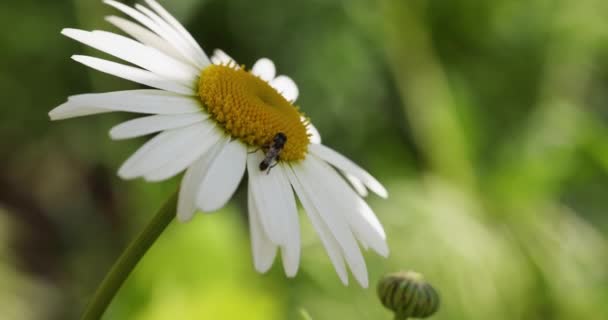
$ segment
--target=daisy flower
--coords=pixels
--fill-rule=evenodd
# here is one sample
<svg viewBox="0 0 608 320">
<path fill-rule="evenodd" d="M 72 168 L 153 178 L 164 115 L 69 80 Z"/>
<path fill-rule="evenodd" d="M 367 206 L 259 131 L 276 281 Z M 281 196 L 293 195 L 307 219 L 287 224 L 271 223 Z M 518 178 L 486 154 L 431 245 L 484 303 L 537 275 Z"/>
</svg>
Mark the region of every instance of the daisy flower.
<svg viewBox="0 0 608 320">
<path fill-rule="evenodd" d="M 133 20 L 115 16 L 106 17 L 107 21 L 128 35 L 124 36 L 109 32 L 64 29 L 61 34 L 122 60 L 127 64 L 82 55 L 73 55 L 73 59 L 93 69 L 144 85 L 153 89 L 133 90 L 75 95 L 49 113 L 52 120 L 119 111 L 146 115 L 117 125 L 110 130 L 110 137 L 117 140 L 156 134 L 133 154 L 119 169 L 118 174 L 125 179 L 143 178 L 148 181 L 164 181 L 185 171 L 179 193 L 177 217 L 180 221 L 189 221 L 197 210 L 211 212 L 222 208 L 232 196 L 247 171 L 248 175 L 248 207 L 254 268 L 263 273 L 270 269 L 280 248 L 284 271 L 290 277 L 295 276 L 299 266 L 301 243 L 296 194 L 329 254 L 330 259 L 343 283 L 348 284 L 347 266 L 361 286 L 368 287 L 368 275 L 360 246 L 386 257 L 389 253 L 383 228 L 371 209 L 363 199 L 368 189 L 383 197 L 388 196 L 384 187 L 367 172 L 342 155 L 322 144 L 318 132 L 294 104 L 299 92 L 293 80 L 283 75 L 277 75 L 272 60 L 260 58 L 249 71 L 218 49 L 210 58 L 180 23 L 154 0 L 146 0 L 148 7 L 138 4 L 132 7 L 110 0 L 106 2 Z"/>
</svg>

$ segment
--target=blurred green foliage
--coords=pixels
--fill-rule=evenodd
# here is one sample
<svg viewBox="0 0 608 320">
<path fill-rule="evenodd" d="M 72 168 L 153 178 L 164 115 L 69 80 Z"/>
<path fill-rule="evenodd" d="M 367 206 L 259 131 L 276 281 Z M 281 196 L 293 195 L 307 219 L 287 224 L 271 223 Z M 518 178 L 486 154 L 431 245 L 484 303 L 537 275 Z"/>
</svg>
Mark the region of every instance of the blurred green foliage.
<svg viewBox="0 0 608 320">
<path fill-rule="evenodd" d="M 367 254 L 372 283 L 385 273 L 410 268 L 423 273 L 440 291 L 443 305 L 434 319 L 604 319 L 608 318 L 608 93 L 608 2 L 601 0 L 452 0 L 335 0 L 319 1 L 178 0 L 163 2 L 188 28 L 208 52 L 220 47 L 247 66 L 263 55 L 276 61 L 279 72 L 293 77 L 301 88 L 298 103 L 321 131 L 325 143 L 356 160 L 386 184 L 392 196 L 385 201 L 372 197 L 368 199 L 386 228 L 392 253 L 388 260 Z M 118 180 L 114 171 L 143 140 L 113 143 L 107 136 L 108 128 L 132 115 L 113 114 L 49 123 L 47 112 L 73 94 L 136 88 L 131 83 L 92 71 L 68 59 L 73 53 L 97 53 L 59 35 L 61 28 L 111 29 L 102 16 L 116 13 L 97 0 L 9 1 L 0 3 L 1 87 L 4 106 L 0 110 L 0 319 L 75 319 L 115 257 L 176 186 L 178 179 L 159 184 Z M 189 224 L 173 224 L 142 261 L 108 311 L 106 319 L 302 319 L 391 319 L 390 313 L 377 301 L 374 289 L 342 286 L 309 223 L 302 218 L 304 247 L 300 272 L 295 279 L 285 279 L 278 263 L 267 276 L 253 272 L 242 190 L 229 206 L 214 215 L 200 215 Z"/>
</svg>

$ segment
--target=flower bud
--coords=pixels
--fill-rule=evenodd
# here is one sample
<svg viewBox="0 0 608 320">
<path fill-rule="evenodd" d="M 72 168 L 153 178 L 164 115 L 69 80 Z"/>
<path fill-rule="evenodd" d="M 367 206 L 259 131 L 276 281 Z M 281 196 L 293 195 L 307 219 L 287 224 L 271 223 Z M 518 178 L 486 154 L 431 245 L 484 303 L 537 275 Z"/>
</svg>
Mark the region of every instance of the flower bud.
<svg viewBox="0 0 608 320">
<path fill-rule="evenodd" d="M 409 271 L 400 272 L 389 274 L 382 278 L 378 283 L 377 289 L 378 295 L 383 305 L 395 313 L 395 320 L 404 320 L 408 318 L 425 318 L 430 316 L 438 310 L 440 302 L 439 296 L 435 289 L 425 281 L 422 275 L 418 273 Z"/>
</svg>

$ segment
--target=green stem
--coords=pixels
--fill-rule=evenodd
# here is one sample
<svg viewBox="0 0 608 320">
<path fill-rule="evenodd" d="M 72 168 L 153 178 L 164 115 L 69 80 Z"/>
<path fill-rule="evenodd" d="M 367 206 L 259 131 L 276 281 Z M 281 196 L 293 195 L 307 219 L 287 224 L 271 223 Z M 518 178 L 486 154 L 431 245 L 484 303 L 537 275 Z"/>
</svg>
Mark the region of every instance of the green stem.
<svg viewBox="0 0 608 320">
<path fill-rule="evenodd" d="M 177 200 L 177 192 L 170 197 L 152 219 L 123 252 L 107 274 L 97 289 L 92 299 L 87 306 L 80 320 L 96 320 L 100 319 L 109 304 L 128 276 L 148 250 L 173 219 L 175 216 Z"/>
</svg>

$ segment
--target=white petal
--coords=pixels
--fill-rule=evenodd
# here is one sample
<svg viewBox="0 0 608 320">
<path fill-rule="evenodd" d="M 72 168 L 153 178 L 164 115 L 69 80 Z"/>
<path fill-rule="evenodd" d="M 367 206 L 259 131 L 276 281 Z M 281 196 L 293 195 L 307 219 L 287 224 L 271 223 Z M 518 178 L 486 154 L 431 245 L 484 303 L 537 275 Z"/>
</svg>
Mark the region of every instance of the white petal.
<svg viewBox="0 0 608 320">
<path fill-rule="evenodd" d="M 363 287 L 368 287 L 368 276 L 365 263 L 360 249 L 355 238 L 343 213 L 338 212 L 343 209 L 336 205 L 346 200 L 342 198 L 336 198 L 337 194 L 328 188 L 325 182 L 325 172 L 320 172 L 318 167 L 311 156 L 297 164 L 293 164 L 292 167 L 306 194 L 312 202 L 330 231 L 341 247 L 344 257 L 354 276 Z"/>
<path fill-rule="evenodd" d="M 259 169 L 259 163 L 264 159 L 264 155 L 260 150 L 254 154 L 249 154 L 248 159 L 249 189 L 258 210 L 261 224 L 266 234 L 272 242 L 281 246 L 282 258 L 285 271 L 288 277 L 293 277 L 297 272 L 299 264 L 301 246 L 300 245 L 300 232 L 299 223 L 295 198 L 286 174 L 284 165 L 280 164 L 268 172 Z"/>
<path fill-rule="evenodd" d="M 315 230 L 319 236 L 338 275 L 342 282 L 346 285 L 348 284 L 348 276 L 341 249 L 335 238 L 326 225 L 315 206 L 308 196 L 292 169 L 290 170 L 285 170 L 290 181 Z"/>
<path fill-rule="evenodd" d="M 65 103 L 55 108 L 48 113 L 51 120 L 61 120 L 70 118 L 83 116 L 104 113 L 111 112 L 114 110 L 103 109 L 105 108 L 90 107 L 67 103 Z"/>
<path fill-rule="evenodd" d="M 180 95 L 165 91 L 148 89 L 141 90 L 130 90 L 102 93 L 82 94 L 69 97 L 68 101 L 49 112 L 51 119 L 56 120 L 101 113 L 120 111 L 153 114 L 172 114 L 201 113 L 200 103 L 196 98 Z"/>
<path fill-rule="evenodd" d="M 285 99 L 292 102 L 296 101 L 299 94 L 298 88 L 294 81 L 290 78 L 284 75 L 280 75 L 274 79 L 269 84 L 274 88 L 281 94 L 283 95 Z"/>
<path fill-rule="evenodd" d="M 66 104 L 84 107 L 92 107 L 104 109 L 111 111 L 120 111 L 150 114 L 197 114 L 201 113 L 201 106 L 199 100 L 193 97 L 179 95 L 159 90 L 143 89 L 141 90 L 131 90 L 102 93 L 93 93 L 70 96 Z"/>
<path fill-rule="evenodd" d="M 223 65 L 235 68 L 238 67 L 238 63 L 231 57 L 221 49 L 215 49 L 211 58 L 212 63 L 216 65 Z"/>
<path fill-rule="evenodd" d="M 248 187 L 248 201 L 249 221 L 251 237 L 251 241 L 254 265 L 255 269 L 260 273 L 264 273 L 268 271 L 272 265 L 275 258 L 278 246 L 271 241 L 266 234 L 261 224 L 259 212 L 252 195 L 252 189 Z"/>
<path fill-rule="evenodd" d="M 112 128 L 109 133 L 111 138 L 115 140 L 126 139 L 133 138 L 170 129 L 173 129 L 183 127 L 200 122 L 208 118 L 208 114 L 204 113 L 193 113 L 189 114 L 167 115 L 155 115 L 133 119 L 122 123 Z"/>
<path fill-rule="evenodd" d="M 347 179 L 354 189 L 360 196 L 365 197 L 369 194 L 368 193 L 367 189 L 361 180 L 354 176 L 346 172 L 342 171 L 342 173 L 346 179 Z"/>
<path fill-rule="evenodd" d="M 180 33 L 176 30 L 165 20 L 156 13 L 143 5 L 135 4 L 134 7 L 152 20 L 161 31 L 162 29 L 163 37 L 168 41 L 172 41 L 173 45 L 177 48 L 191 61 L 200 69 L 201 69 L 209 65 L 206 55 L 200 55 L 196 48 L 191 45 L 187 40 L 182 37 Z"/>
<path fill-rule="evenodd" d="M 155 12 L 144 6 L 139 4 L 135 4 L 134 7 L 141 12 L 151 19 L 162 32 L 167 41 L 171 41 L 177 48 L 181 48 L 181 52 L 191 61 L 196 63 L 198 68 L 201 69 L 206 66 L 199 56 L 195 48 L 190 45 L 187 40 L 182 37 L 179 32 L 172 27 L 169 23 L 162 18 Z"/>
<path fill-rule="evenodd" d="M 259 210 L 261 223 L 268 237 L 276 244 L 283 244 L 287 243 L 287 231 L 285 227 L 288 223 L 285 213 L 290 211 L 293 204 L 287 200 L 289 196 L 286 192 L 281 173 L 277 170 L 272 169 L 268 172 L 264 170 L 260 170 L 259 165 L 264 158 L 264 154 L 261 150 L 247 156 L 247 166 L 249 181 L 249 185 L 252 190 L 255 202 Z"/>
<path fill-rule="evenodd" d="M 184 222 L 189 221 L 193 216 L 196 211 L 196 197 L 200 187 L 200 183 L 206 173 L 209 166 L 224 144 L 220 142 L 213 147 L 188 168 L 181 182 L 177 210 L 177 217 L 179 221 Z"/>
<path fill-rule="evenodd" d="M 172 57 L 182 60 L 183 58 L 181 54 L 165 40 L 160 37 L 156 34 L 138 24 L 117 16 L 108 16 L 104 19 L 135 39 L 146 45 L 157 49 Z"/>
<path fill-rule="evenodd" d="M 200 123 L 183 128 L 175 129 L 164 131 L 159 134 L 150 140 L 137 150 L 120 168 L 118 174 L 124 179 L 132 179 L 146 174 L 168 163 L 177 155 L 183 152 L 194 145 L 201 142 L 200 140 L 209 132 L 214 129 L 212 124 Z"/>
<path fill-rule="evenodd" d="M 152 87 L 186 95 L 194 95 L 195 93 L 192 88 L 176 82 L 159 76 L 152 72 L 137 68 L 93 57 L 80 55 L 73 55 L 72 59 L 99 71 L 106 73 L 128 80 Z"/>
<path fill-rule="evenodd" d="M 152 47 L 148 47 L 136 41 L 123 36 L 108 32 L 102 31 L 95 31 L 91 32 L 75 29 L 63 29 L 62 34 L 89 46 L 114 56 L 150 71 L 162 77 L 172 80 L 178 81 L 182 84 L 193 88 L 199 73 L 197 69 L 181 62 Z"/>
<path fill-rule="evenodd" d="M 317 190 L 332 199 L 336 199 L 332 203 L 333 212 L 337 214 L 341 214 L 348 223 L 362 244 L 375 250 L 376 252 L 385 257 L 390 253 L 386 241 L 386 236 L 382 226 L 373 212 L 366 202 L 359 197 L 333 168 L 323 161 L 313 156 L 307 158 L 311 171 L 319 178 L 323 179 L 319 184 Z"/>
<path fill-rule="evenodd" d="M 321 136 L 319 132 L 316 128 L 311 122 L 307 120 L 302 117 L 302 121 L 305 121 L 307 133 L 309 137 L 311 143 L 318 144 L 322 143 L 321 142 Z"/>
<path fill-rule="evenodd" d="M 166 10 L 159 4 L 153 0 L 146 0 L 146 3 L 164 19 L 168 24 L 172 26 L 181 37 L 187 41 L 197 54 L 197 58 L 200 60 L 204 67 L 210 64 L 209 59 L 200 46 L 192 36 L 179 21 L 175 18 Z"/>
<path fill-rule="evenodd" d="M 207 153 L 214 145 L 218 144 L 223 137 L 223 133 L 219 130 L 211 130 L 205 134 L 194 138 L 193 144 L 189 147 L 184 148 L 169 161 L 160 167 L 149 172 L 144 175 L 144 180 L 151 182 L 156 182 L 165 180 L 178 174 L 188 167 L 203 154 Z"/>
<path fill-rule="evenodd" d="M 260 58 L 253 66 L 251 72 L 263 80 L 269 82 L 274 79 L 276 73 L 276 69 L 274 63 L 270 59 L 264 58 Z"/>
<path fill-rule="evenodd" d="M 128 6 L 113 0 L 104 0 L 105 3 L 121 11 L 154 32 L 173 46 L 182 56 L 185 59 L 198 68 L 202 68 L 206 66 L 203 61 L 197 60 L 197 54 L 176 34 L 174 30 L 166 27 L 166 22 L 159 24 L 159 21 L 155 20 L 149 16 Z"/>
<path fill-rule="evenodd" d="M 326 161 L 343 171 L 351 174 L 359 179 L 372 191 L 381 197 L 387 198 L 388 194 L 386 190 L 376 179 L 363 169 L 347 158 L 335 151 L 321 144 L 309 144 L 309 151 L 313 154 Z"/>
<path fill-rule="evenodd" d="M 277 197 L 283 197 L 284 205 L 287 210 L 282 213 L 285 216 L 286 242 L 281 249 L 283 265 L 285 272 L 288 277 L 294 277 L 297 273 L 299 265 L 301 245 L 300 230 L 297 207 L 294 195 L 292 189 L 285 171 L 290 170 L 289 166 L 281 163 L 270 171 L 276 170 L 278 175 L 278 182 L 281 184 L 280 189 L 283 194 L 277 194 Z"/>
<path fill-rule="evenodd" d="M 247 149 L 245 145 L 238 140 L 233 140 L 226 145 L 218 154 L 211 164 L 205 176 L 201 182 L 201 186 L 198 193 L 196 203 L 201 210 L 206 212 L 215 211 L 223 207 L 228 201 L 236 190 L 240 182 L 245 171 L 245 166 L 247 154 Z"/>
</svg>

